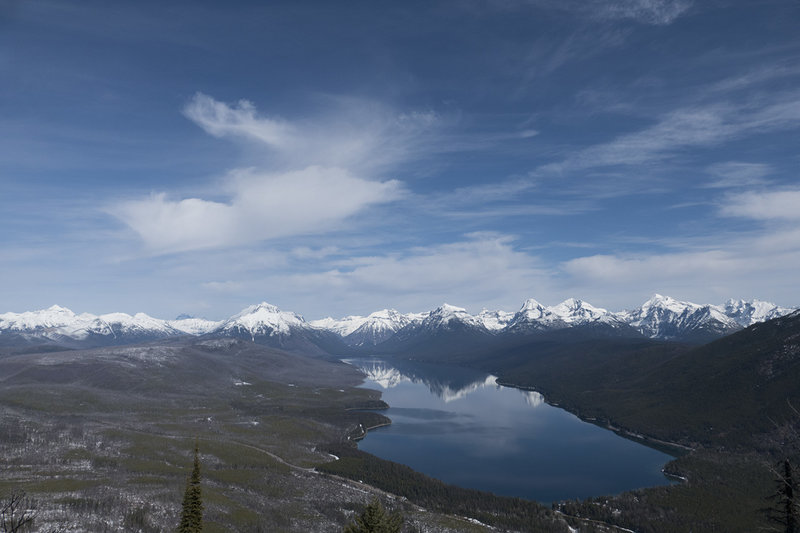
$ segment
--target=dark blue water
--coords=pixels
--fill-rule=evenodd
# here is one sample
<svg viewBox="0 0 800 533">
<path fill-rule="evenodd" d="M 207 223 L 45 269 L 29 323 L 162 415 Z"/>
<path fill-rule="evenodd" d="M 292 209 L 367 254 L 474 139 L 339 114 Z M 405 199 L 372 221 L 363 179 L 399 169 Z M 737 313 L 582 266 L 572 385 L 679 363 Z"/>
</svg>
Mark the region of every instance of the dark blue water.
<svg viewBox="0 0 800 533">
<path fill-rule="evenodd" d="M 359 444 L 359 448 L 380 457 L 404 464 L 445 482 L 507 496 L 515 496 L 547 503 L 560 500 L 614 494 L 636 488 L 669 484 L 661 469 L 673 457 L 621 437 L 612 432 L 582 421 L 570 413 L 547 404 L 539 393 L 496 385 L 494 377 L 463 368 L 375 359 L 354 359 L 347 361 L 363 369 L 369 375 L 364 387 L 381 390 L 385 401 L 391 406 L 385 413 L 392 421 L 392 425 L 372 430 Z"/>
</svg>

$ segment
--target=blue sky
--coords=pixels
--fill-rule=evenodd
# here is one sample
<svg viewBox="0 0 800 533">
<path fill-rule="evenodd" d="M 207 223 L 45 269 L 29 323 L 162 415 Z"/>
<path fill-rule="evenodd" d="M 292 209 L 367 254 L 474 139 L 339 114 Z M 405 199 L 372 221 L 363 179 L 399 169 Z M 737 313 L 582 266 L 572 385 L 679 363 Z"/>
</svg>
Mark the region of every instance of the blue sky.
<svg viewBox="0 0 800 533">
<path fill-rule="evenodd" d="M 23 311 L 57 304 L 88 312 L 139 311 L 165 318 L 184 313 L 220 319 L 262 299 L 312 318 L 366 313 L 389 306 L 405 312 L 427 310 L 445 301 L 477 312 L 483 307 L 513 310 L 530 296 L 550 306 L 572 296 L 612 310 L 635 307 L 656 292 L 700 303 L 720 303 L 729 297 L 766 299 L 785 306 L 800 306 L 800 3 L 795 0 L 472 0 L 425 2 L 122 2 L 13 0 L 0 4 L 0 311 Z"/>
</svg>

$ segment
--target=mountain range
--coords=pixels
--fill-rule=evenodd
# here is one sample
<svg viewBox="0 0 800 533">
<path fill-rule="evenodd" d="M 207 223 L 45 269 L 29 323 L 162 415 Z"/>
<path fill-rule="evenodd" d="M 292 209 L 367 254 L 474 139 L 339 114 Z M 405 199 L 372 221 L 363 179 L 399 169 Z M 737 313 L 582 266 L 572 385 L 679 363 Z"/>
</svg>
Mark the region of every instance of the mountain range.
<svg viewBox="0 0 800 533">
<path fill-rule="evenodd" d="M 428 312 L 404 314 L 388 308 L 363 316 L 348 316 L 341 319 L 326 318 L 309 322 L 296 313 L 285 311 L 265 302 L 248 307 L 226 320 L 214 321 L 185 316 L 170 320 L 157 319 L 142 313 L 78 314 L 56 305 L 44 310 L 0 314 L 0 347 L 49 347 L 78 348 L 129 344 L 183 336 L 232 337 L 280 348 L 314 354 L 344 354 L 368 351 L 379 353 L 408 352 L 422 344 L 433 345 L 450 342 L 455 338 L 464 345 L 489 339 L 536 335 L 540 333 L 576 329 L 596 335 L 622 337 L 635 337 L 696 343 L 707 342 L 759 322 L 785 315 L 792 311 L 764 301 L 729 300 L 722 305 L 702 305 L 681 301 L 657 294 L 639 307 L 631 311 L 611 312 L 577 299 L 569 299 L 554 306 L 547 307 L 533 299 L 526 300 L 517 312 L 483 310 L 474 316 L 464 309 L 446 304 Z"/>
</svg>

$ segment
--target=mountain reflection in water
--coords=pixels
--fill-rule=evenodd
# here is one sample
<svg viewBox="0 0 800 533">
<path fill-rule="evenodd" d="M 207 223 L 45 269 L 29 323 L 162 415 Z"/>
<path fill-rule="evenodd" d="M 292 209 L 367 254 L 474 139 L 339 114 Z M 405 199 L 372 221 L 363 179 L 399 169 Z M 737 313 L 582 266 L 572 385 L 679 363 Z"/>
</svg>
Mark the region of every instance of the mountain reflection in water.
<svg viewBox="0 0 800 533">
<path fill-rule="evenodd" d="M 383 399 L 390 407 L 384 412 L 392 421 L 391 425 L 370 431 L 358 448 L 382 458 L 408 465 L 418 471 L 454 485 L 545 502 L 606 495 L 642 487 L 669 484 L 660 470 L 671 456 L 621 437 L 610 431 L 582 421 L 570 413 L 546 403 L 541 393 L 498 385 L 496 377 L 476 370 L 451 366 L 393 359 L 365 358 L 345 360 L 365 372 L 365 387 L 381 390 Z"/>
<path fill-rule="evenodd" d="M 484 388 L 491 387 L 500 388 L 496 376 L 483 374 L 473 370 L 464 368 L 422 363 L 411 363 L 401 360 L 389 362 L 379 359 L 346 359 L 344 361 L 357 367 L 365 373 L 367 380 L 378 385 L 384 389 L 391 389 L 405 382 L 425 385 L 432 394 L 447 403 L 464 398 L 468 395 Z M 533 391 L 514 389 L 522 395 L 526 404 L 532 407 L 537 407 L 544 404 L 544 398 L 540 393 Z"/>
</svg>

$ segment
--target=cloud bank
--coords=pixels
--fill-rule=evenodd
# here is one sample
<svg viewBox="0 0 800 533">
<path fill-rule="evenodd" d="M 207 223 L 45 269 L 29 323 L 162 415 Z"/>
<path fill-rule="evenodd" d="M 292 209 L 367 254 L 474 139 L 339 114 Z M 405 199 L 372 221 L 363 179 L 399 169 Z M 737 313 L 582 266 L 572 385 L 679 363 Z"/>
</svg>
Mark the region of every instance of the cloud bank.
<svg viewBox="0 0 800 533">
<path fill-rule="evenodd" d="M 342 224 L 346 219 L 370 206 L 393 201 L 401 196 L 403 189 L 398 181 L 377 182 L 358 178 L 343 169 L 312 166 L 301 170 L 275 174 L 252 171 L 233 171 L 227 178 L 227 186 L 234 192 L 228 203 L 196 198 L 170 200 L 165 193 L 154 194 L 147 198 L 126 202 L 116 206 L 113 213 L 139 235 L 149 250 L 158 253 L 164 253 L 232 246 L 295 235 L 327 232 Z"/>
<path fill-rule="evenodd" d="M 369 174 L 402 158 L 417 132 L 428 127 L 435 119 L 426 114 L 392 116 L 384 110 L 365 106 L 342 117 L 328 117 L 315 122 L 291 123 L 282 119 L 260 116 L 252 103 L 242 100 L 232 106 L 198 92 L 184 108 L 184 114 L 212 136 L 250 142 L 270 155 L 268 168 L 235 169 L 222 179 L 221 200 L 197 197 L 173 198 L 166 192 L 156 192 L 147 197 L 125 201 L 107 209 L 138 235 L 150 253 L 158 254 L 243 245 L 289 236 L 325 233 L 339 228 L 350 218 L 372 206 L 395 201 L 404 195 L 404 187 L 398 180 L 370 179 Z M 345 107 L 352 112 L 350 101 Z"/>
</svg>

